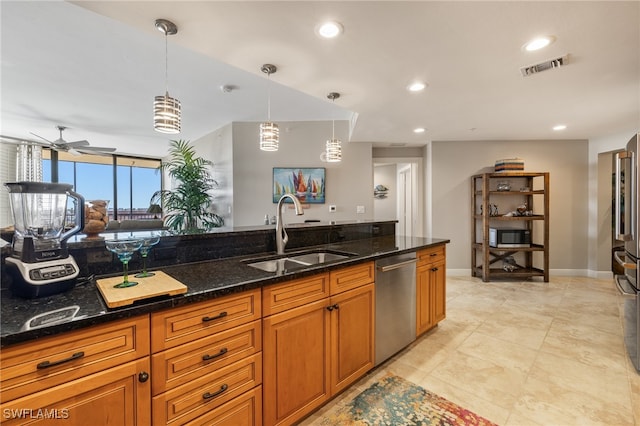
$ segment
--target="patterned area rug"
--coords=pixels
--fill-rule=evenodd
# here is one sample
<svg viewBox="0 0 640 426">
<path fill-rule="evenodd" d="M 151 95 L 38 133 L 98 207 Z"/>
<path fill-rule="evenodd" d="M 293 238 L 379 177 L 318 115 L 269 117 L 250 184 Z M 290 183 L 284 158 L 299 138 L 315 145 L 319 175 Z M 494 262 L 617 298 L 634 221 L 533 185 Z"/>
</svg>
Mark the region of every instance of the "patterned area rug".
<svg viewBox="0 0 640 426">
<path fill-rule="evenodd" d="M 441 397 L 395 375 L 390 375 L 383 378 L 358 395 L 349 403 L 324 417 L 320 424 L 324 426 L 351 425 L 387 425 L 391 426 L 406 425 L 471 426 L 497 426 L 496 424 Z"/>
</svg>

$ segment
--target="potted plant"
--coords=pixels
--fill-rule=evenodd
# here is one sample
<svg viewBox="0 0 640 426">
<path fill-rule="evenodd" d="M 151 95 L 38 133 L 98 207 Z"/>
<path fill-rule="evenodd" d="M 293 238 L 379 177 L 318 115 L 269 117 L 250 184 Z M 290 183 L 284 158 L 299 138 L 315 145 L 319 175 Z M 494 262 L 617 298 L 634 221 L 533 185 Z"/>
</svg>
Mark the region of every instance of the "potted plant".
<svg viewBox="0 0 640 426">
<path fill-rule="evenodd" d="M 189 233 L 200 232 L 222 226 L 224 222 L 222 217 L 210 211 L 213 201 L 210 191 L 216 187 L 217 183 L 210 174 L 209 168 L 213 166 L 213 162 L 197 156 L 193 147 L 185 140 L 170 140 L 169 161 L 163 161 L 159 169 L 167 171 L 170 178 L 174 181 L 176 186 L 170 190 L 165 189 L 157 191 L 152 195 L 150 204 L 162 204 L 163 208 L 167 213 L 165 217 L 165 224 L 169 229 Z"/>
</svg>

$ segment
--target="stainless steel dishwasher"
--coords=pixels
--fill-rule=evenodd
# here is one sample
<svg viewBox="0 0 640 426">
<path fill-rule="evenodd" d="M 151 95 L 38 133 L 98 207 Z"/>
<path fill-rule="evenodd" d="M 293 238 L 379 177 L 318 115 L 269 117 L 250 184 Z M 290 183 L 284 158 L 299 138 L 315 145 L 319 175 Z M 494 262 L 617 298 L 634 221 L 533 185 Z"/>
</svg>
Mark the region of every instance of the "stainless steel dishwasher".
<svg viewBox="0 0 640 426">
<path fill-rule="evenodd" d="M 415 340 L 416 336 L 416 253 L 414 252 L 384 258 L 376 261 L 375 284 L 376 319 L 375 330 L 375 365 L 379 365 Z"/>
</svg>

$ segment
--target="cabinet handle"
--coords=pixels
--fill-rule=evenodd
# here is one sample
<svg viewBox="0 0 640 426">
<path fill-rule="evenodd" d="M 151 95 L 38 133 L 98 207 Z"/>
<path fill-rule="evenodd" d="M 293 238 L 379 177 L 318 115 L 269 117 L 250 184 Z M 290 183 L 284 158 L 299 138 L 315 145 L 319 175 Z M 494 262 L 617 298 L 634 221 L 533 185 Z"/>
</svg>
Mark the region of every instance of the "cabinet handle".
<svg viewBox="0 0 640 426">
<path fill-rule="evenodd" d="M 202 396 L 204 400 L 207 400 L 215 397 L 221 394 L 227 390 L 228 389 L 228 385 L 227 384 L 223 384 L 218 391 L 211 393 L 207 392 Z"/>
<path fill-rule="evenodd" d="M 221 356 L 227 353 L 228 349 L 225 347 L 224 347 L 217 353 L 213 355 L 206 354 L 202 356 L 202 360 L 205 361 L 211 360 Z"/>
<path fill-rule="evenodd" d="M 435 267 L 430 270 L 434 272 L 437 271 L 438 271 L 439 268 Z"/>
<path fill-rule="evenodd" d="M 219 314 L 219 315 L 212 317 L 206 316 L 202 318 L 203 323 L 204 322 L 207 322 L 215 320 L 226 317 L 228 312 L 224 311 Z"/>
<path fill-rule="evenodd" d="M 437 256 L 439 254 L 437 253 L 431 253 L 430 256 L 433 257 Z"/>
<path fill-rule="evenodd" d="M 147 372 L 143 371 L 139 373 L 138 378 L 139 382 L 143 383 L 147 381 L 149 379 L 149 375 Z"/>
<path fill-rule="evenodd" d="M 80 351 L 82 352 L 79 352 L 75 353 L 68 358 L 57 361 L 45 361 L 38 364 L 37 365 L 37 369 L 43 369 L 56 366 L 61 364 L 75 360 L 83 357 L 84 356 L 84 352 Z"/>
<path fill-rule="evenodd" d="M 336 311 L 337 310 L 339 309 L 339 305 L 338 304 L 334 304 L 333 307 Z"/>
<path fill-rule="evenodd" d="M 325 308 L 329 311 L 331 311 L 335 308 L 333 307 L 335 306 L 331 305 Z"/>
</svg>

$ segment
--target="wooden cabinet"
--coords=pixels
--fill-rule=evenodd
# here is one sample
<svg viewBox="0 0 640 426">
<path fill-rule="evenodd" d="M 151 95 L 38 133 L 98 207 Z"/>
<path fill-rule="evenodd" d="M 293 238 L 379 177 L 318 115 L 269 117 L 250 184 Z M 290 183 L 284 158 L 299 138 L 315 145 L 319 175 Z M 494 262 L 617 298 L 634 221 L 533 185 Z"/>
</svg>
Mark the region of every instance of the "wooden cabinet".
<svg viewBox="0 0 640 426">
<path fill-rule="evenodd" d="M 330 383 L 332 396 L 349 386 L 373 367 L 375 359 L 374 354 L 375 347 L 374 336 L 375 301 L 374 284 L 370 283 L 331 297 L 331 303 L 334 308 L 331 313 L 331 379 Z"/>
<path fill-rule="evenodd" d="M 262 381 L 261 289 L 245 292 L 152 314 L 151 319 L 152 329 L 151 346 L 154 351 L 152 355 L 152 421 L 153 425 L 192 424 L 239 424 L 261 418 L 261 413 L 247 411 L 261 408 L 260 386 Z"/>
<path fill-rule="evenodd" d="M 446 314 L 446 247 L 444 245 L 436 247 L 422 250 L 417 253 L 416 298 L 417 302 L 416 321 L 416 335 L 418 336 L 432 328 L 445 318 Z"/>
<path fill-rule="evenodd" d="M 534 277 L 542 277 L 545 282 L 549 282 L 549 172 L 501 172 L 475 175 L 471 177 L 471 215 L 472 219 L 471 242 L 472 276 L 481 277 L 485 282 L 498 277 L 504 278 L 523 279 Z M 490 241 L 490 230 L 503 228 L 517 229 L 527 231 L 531 237 L 530 243 L 522 243 L 518 241 L 494 243 Z"/>
<path fill-rule="evenodd" d="M 65 425 L 84 425 L 89 424 L 112 425 L 146 425 L 150 423 L 151 384 L 149 378 L 150 365 L 149 356 L 149 317 L 145 316 L 115 322 L 6 348 L 1 351 L 2 403 L 0 410 L 5 424 L 50 423 Z"/>
<path fill-rule="evenodd" d="M 374 366 L 374 328 L 375 308 L 373 263 L 368 263 L 263 288 L 264 312 L 276 312 L 263 318 L 264 356 L 264 397 L 263 420 L 266 425 L 292 424 L 322 405 L 332 396 L 351 384 Z M 288 299 L 286 294 L 302 294 L 301 302 L 287 304 L 289 309 L 281 310 L 274 306 L 276 300 Z"/>
</svg>

